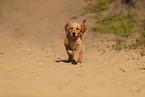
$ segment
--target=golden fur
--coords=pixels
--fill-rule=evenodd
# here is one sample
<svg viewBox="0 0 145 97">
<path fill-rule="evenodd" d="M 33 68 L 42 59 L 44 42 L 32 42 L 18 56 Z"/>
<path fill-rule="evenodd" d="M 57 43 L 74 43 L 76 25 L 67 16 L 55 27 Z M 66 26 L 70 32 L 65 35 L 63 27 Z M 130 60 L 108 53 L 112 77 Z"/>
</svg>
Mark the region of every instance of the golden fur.
<svg viewBox="0 0 145 97">
<path fill-rule="evenodd" d="M 77 62 L 82 62 L 82 58 L 84 47 L 84 43 L 85 41 L 83 35 L 84 33 L 87 29 L 86 25 L 83 24 L 86 22 L 86 18 L 82 23 L 70 22 L 65 25 L 66 37 L 64 43 L 66 50 L 66 51 L 68 55 L 69 56 L 68 61 L 74 63 L 72 64 L 77 64 Z"/>
</svg>

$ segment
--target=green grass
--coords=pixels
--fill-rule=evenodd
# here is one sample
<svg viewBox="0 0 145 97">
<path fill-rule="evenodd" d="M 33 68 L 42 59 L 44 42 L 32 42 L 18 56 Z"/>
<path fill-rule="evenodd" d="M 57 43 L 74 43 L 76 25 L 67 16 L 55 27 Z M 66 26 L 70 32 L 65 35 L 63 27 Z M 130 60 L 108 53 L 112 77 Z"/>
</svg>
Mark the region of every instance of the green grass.
<svg viewBox="0 0 145 97">
<path fill-rule="evenodd" d="M 113 1 L 111 0 L 106 0 L 108 1 L 104 0 L 99 0 L 92 3 L 89 3 L 87 8 L 86 9 L 86 13 L 92 13 L 104 11 L 108 9 L 109 9 L 109 5 L 110 1 Z"/>
<path fill-rule="evenodd" d="M 105 18 L 100 21 L 98 21 L 96 22 L 96 26 L 91 29 L 94 31 L 96 31 L 102 33 L 110 33 L 119 34 L 121 33 L 126 34 L 130 33 L 134 31 L 134 27 L 136 26 L 135 23 L 135 15 L 132 15 L 129 13 L 126 15 L 122 13 L 118 13 L 120 14 L 116 14 L 112 16 L 108 17 Z"/>
<path fill-rule="evenodd" d="M 74 16 L 69 19 L 78 19 L 78 17 L 76 16 Z"/>
<path fill-rule="evenodd" d="M 118 10 L 119 11 L 115 14 L 112 13 L 105 16 L 104 15 L 103 13 L 108 11 L 111 2 L 112 3 L 117 0 L 86 0 L 84 1 L 88 2 L 88 8 L 87 6 L 86 11 L 83 15 L 87 13 L 96 13 L 96 16 L 89 17 L 91 18 L 89 19 L 94 19 L 95 22 L 96 20 L 95 26 L 94 26 L 90 29 L 94 31 L 94 32 L 105 33 L 112 33 L 116 34 L 116 36 L 121 34 L 121 38 L 123 36 L 125 36 L 126 40 L 132 33 L 136 32 L 140 33 L 141 36 L 137 39 L 136 38 L 136 43 L 134 43 L 127 45 L 126 44 L 123 40 L 117 40 L 116 45 L 114 45 L 111 47 L 117 50 L 126 49 L 124 48 L 134 49 L 138 48 L 142 49 L 141 56 L 145 56 L 145 19 L 143 19 L 144 15 L 141 13 L 143 9 L 142 8 L 141 6 L 134 5 L 136 6 L 134 8 L 126 9 L 126 11 L 122 11 Z M 111 9 L 109 10 L 113 10 L 115 9 Z M 141 0 L 140 1 L 141 3 Z M 121 5 L 121 2 L 120 3 Z M 133 10 L 130 10 L 131 9 Z"/>
</svg>

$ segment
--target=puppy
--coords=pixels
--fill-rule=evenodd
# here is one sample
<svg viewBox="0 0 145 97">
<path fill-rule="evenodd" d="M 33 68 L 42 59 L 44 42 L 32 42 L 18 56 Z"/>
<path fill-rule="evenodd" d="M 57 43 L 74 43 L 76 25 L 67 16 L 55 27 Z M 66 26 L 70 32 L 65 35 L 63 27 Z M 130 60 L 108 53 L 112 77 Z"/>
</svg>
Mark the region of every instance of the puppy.
<svg viewBox="0 0 145 97">
<path fill-rule="evenodd" d="M 66 37 L 64 43 L 66 50 L 67 53 L 69 57 L 68 60 L 68 62 L 72 62 L 72 64 L 77 64 L 77 62 L 83 63 L 82 62 L 82 58 L 84 47 L 84 43 L 85 41 L 83 35 L 86 30 L 87 30 L 87 26 L 83 24 L 86 22 L 86 18 L 82 23 L 70 22 L 65 25 Z"/>
</svg>

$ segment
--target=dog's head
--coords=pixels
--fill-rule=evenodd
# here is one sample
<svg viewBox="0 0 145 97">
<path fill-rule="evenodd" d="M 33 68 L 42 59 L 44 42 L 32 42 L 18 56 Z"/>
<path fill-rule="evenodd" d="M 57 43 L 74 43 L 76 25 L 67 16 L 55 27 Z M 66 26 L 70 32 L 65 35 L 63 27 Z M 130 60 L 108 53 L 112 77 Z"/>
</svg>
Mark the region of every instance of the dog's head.
<svg viewBox="0 0 145 97">
<path fill-rule="evenodd" d="M 66 24 L 65 26 L 65 30 L 67 35 L 75 38 L 80 36 L 82 34 L 87 30 L 87 26 L 83 24 L 86 22 L 86 18 L 82 23 L 71 22 Z"/>
</svg>

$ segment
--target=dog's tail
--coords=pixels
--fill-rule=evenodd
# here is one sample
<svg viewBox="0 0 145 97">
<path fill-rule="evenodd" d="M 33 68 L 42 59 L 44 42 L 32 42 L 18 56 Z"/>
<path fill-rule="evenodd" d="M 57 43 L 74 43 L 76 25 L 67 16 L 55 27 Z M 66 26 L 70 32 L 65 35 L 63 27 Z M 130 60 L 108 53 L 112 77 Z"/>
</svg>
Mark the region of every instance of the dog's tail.
<svg viewBox="0 0 145 97">
<path fill-rule="evenodd" d="M 84 26 L 84 22 L 85 23 L 87 19 L 86 19 L 85 20 L 84 19 L 82 23 Z"/>
</svg>

